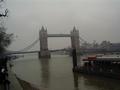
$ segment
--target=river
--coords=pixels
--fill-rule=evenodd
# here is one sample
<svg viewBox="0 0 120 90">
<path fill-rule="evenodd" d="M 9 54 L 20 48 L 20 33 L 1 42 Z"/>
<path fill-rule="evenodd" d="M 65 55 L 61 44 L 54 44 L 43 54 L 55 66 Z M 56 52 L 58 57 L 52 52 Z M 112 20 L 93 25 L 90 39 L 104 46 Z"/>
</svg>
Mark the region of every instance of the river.
<svg viewBox="0 0 120 90">
<path fill-rule="evenodd" d="M 20 78 L 28 82 L 29 82 L 35 86 L 39 88 L 41 89 L 39 90 L 120 90 L 120 84 L 119 86 L 120 81 L 118 80 L 111 79 L 107 78 L 91 76 L 78 74 L 73 74 L 72 69 L 72 58 L 66 55 L 53 55 L 51 59 L 38 59 L 38 58 L 37 54 L 29 54 L 14 61 L 13 62 L 14 65 L 12 69 L 15 74 Z"/>
</svg>

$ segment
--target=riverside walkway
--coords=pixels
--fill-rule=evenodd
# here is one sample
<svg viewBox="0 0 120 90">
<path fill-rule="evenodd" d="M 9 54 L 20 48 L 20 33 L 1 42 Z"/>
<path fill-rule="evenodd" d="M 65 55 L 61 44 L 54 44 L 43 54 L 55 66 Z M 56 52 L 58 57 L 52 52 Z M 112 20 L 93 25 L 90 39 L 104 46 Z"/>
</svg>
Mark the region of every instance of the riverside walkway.
<svg viewBox="0 0 120 90">
<path fill-rule="evenodd" d="M 9 89 L 6 90 L 23 90 L 23 89 L 20 84 L 15 75 L 11 70 L 9 66 L 9 61 L 7 67 L 8 65 L 8 76 L 9 74 L 8 79 L 10 82 Z M 5 90 L 3 86 L 4 85 L 0 85 L 0 90 Z"/>
<path fill-rule="evenodd" d="M 14 73 L 9 69 L 8 72 L 9 70 L 8 74 L 9 72 L 9 77 L 8 78 L 10 81 L 10 90 L 23 90 L 23 88 L 21 86 Z"/>
</svg>

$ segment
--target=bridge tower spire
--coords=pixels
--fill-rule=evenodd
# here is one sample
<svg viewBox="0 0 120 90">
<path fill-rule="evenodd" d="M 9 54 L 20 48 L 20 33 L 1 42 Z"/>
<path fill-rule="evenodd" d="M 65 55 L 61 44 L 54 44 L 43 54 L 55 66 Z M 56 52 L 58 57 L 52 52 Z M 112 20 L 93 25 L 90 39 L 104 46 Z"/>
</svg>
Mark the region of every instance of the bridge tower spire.
<svg viewBox="0 0 120 90">
<path fill-rule="evenodd" d="M 50 58 L 50 51 L 48 49 L 48 40 L 47 29 L 44 29 L 43 25 L 39 33 L 40 46 L 40 50 L 39 57 L 44 58 Z"/>
</svg>

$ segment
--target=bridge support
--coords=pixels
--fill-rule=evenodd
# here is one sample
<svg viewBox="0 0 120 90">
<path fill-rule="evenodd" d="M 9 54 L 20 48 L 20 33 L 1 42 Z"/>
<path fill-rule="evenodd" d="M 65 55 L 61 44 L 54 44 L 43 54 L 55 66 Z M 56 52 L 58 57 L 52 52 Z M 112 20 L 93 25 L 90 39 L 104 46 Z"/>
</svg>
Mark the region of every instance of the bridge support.
<svg viewBox="0 0 120 90">
<path fill-rule="evenodd" d="M 76 50 L 76 54 L 79 55 L 80 50 L 80 46 L 79 42 L 80 44 L 79 39 L 79 30 L 76 30 L 75 26 L 71 32 L 71 43 L 72 49 L 75 49 Z"/>
<path fill-rule="evenodd" d="M 47 29 L 45 30 L 43 26 L 42 27 L 39 33 L 40 45 L 40 50 L 39 57 L 42 58 L 50 58 L 51 57 L 50 52 L 48 49 L 48 42 Z"/>
<path fill-rule="evenodd" d="M 79 39 L 79 30 L 76 30 L 75 26 L 71 32 L 71 43 L 72 49 L 73 63 L 73 72 L 77 67 L 78 60 L 81 58 L 79 56 L 80 52 Z"/>
</svg>

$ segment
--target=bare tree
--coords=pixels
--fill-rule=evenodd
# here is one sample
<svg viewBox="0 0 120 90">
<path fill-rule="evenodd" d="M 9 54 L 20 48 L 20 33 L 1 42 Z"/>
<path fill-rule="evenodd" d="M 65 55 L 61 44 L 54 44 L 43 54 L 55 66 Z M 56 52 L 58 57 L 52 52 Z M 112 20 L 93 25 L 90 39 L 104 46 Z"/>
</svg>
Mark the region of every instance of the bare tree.
<svg viewBox="0 0 120 90">
<path fill-rule="evenodd" d="M 6 33 L 6 29 L 4 23 L 1 21 L 5 20 L 3 19 L 8 16 L 8 9 L 7 9 L 3 12 L 5 13 L 0 13 L 0 18 L 4 18 L 0 20 L 0 54 L 6 51 L 6 49 L 11 43 L 13 38 L 13 34 L 10 34 Z M 0 4 L 3 3 L 4 0 L 0 0 Z M 1 10 L 3 8 L 1 7 L 0 7 Z"/>
<path fill-rule="evenodd" d="M 2 13 L 0 13 L 0 17 L 7 17 L 8 13 L 8 9 L 6 9 L 4 14 Z"/>
</svg>

